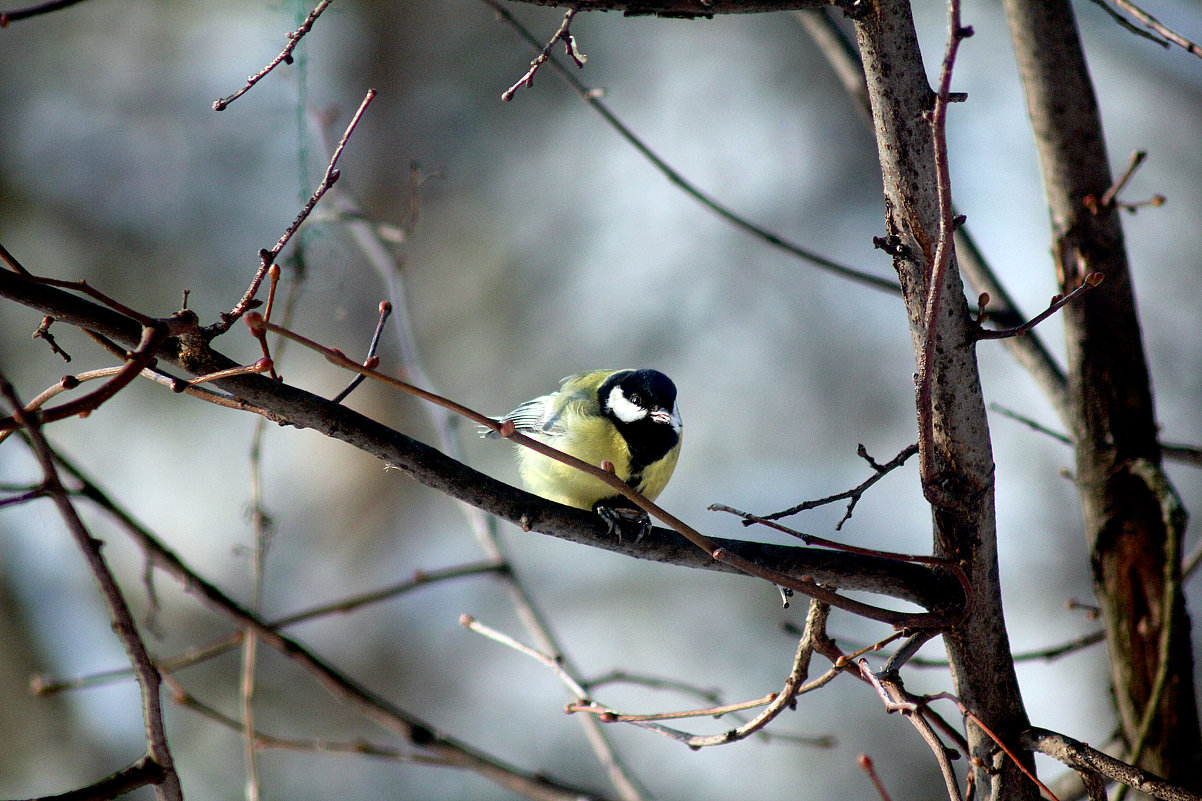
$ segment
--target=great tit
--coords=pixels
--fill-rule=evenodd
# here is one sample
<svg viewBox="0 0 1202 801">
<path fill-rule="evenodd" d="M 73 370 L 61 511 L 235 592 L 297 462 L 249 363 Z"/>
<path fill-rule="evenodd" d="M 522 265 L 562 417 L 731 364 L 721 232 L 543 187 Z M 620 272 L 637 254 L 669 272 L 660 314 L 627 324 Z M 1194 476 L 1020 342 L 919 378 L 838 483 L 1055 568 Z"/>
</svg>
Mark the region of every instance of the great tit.
<svg viewBox="0 0 1202 801">
<path fill-rule="evenodd" d="M 514 423 L 516 430 L 595 466 L 611 463 L 617 476 L 649 499 L 654 499 L 663 491 L 676 466 L 682 439 L 682 421 L 676 402 L 677 390 L 671 379 L 654 369 L 592 370 L 563 378 L 559 391 L 527 401 L 500 419 Z M 598 511 L 620 533 L 618 508 L 628 509 L 634 505 L 597 478 L 522 446 L 516 446 L 520 476 L 527 490 L 540 496 L 570 506 Z M 641 513 L 643 527 L 650 523 Z"/>
</svg>

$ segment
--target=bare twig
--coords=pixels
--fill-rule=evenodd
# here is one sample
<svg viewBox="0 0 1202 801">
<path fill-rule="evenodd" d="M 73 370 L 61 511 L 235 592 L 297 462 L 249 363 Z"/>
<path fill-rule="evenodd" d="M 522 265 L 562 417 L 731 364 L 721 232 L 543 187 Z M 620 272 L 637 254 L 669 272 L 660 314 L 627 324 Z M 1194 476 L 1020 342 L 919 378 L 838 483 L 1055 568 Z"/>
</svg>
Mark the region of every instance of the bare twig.
<svg viewBox="0 0 1202 801">
<path fill-rule="evenodd" d="M 334 0 L 320 0 L 299 27 L 287 35 L 288 42 L 282 51 L 270 62 L 257 73 L 249 77 L 245 85 L 230 96 L 216 100 L 212 105 L 214 111 L 222 111 L 231 103 L 247 92 L 281 63 L 292 64 L 293 60 L 292 53 L 301 40 L 311 29 L 317 19 Z"/>
<path fill-rule="evenodd" d="M 972 589 L 966 573 L 960 566 L 944 558 L 926 555 L 907 554 L 870 549 L 838 542 L 795 530 L 774 520 L 757 516 L 725 505 L 715 504 L 708 508 L 713 511 L 723 511 L 742 518 L 747 523 L 764 525 L 800 539 L 808 545 L 830 548 L 844 552 L 877 557 L 900 561 L 930 565 L 946 569 L 955 576 L 961 587 L 965 605 L 972 599 Z M 960 611 L 956 619 L 961 619 L 970 612 L 966 605 Z"/>
<path fill-rule="evenodd" d="M 255 297 L 264 278 L 280 253 L 308 217 L 315 206 L 340 177 L 340 171 L 336 169 L 337 162 L 364 113 L 376 95 L 376 89 L 369 89 L 345 130 L 333 152 L 320 182 L 293 222 L 271 249 L 264 249 L 259 252 L 260 266 L 243 296 L 231 311 L 221 315 L 221 322 L 213 326 L 211 334 L 223 333 L 248 311 L 256 306 Z"/>
<path fill-rule="evenodd" d="M 0 392 L 11 406 L 16 420 L 26 431 L 34 454 L 41 468 L 47 495 L 52 499 L 73 539 L 80 550 L 99 588 L 111 621 L 112 628 L 127 653 L 141 692 L 142 710 L 148 757 L 162 769 L 162 779 L 155 784 L 156 797 L 162 801 L 182 801 L 182 792 L 168 743 L 162 715 L 161 678 L 143 642 L 121 589 L 102 556 L 100 541 L 92 536 L 74 506 L 57 470 L 54 452 L 44 437 L 37 415 L 27 417 L 13 387 L 4 376 L 0 374 Z"/>
<path fill-rule="evenodd" d="M 600 97 L 600 93 L 586 86 L 554 56 L 549 56 L 547 62 L 581 99 L 591 107 L 629 144 L 671 183 L 708 209 L 737 228 L 773 246 L 829 272 L 878 290 L 895 295 L 899 293 L 899 286 L 892 280 L 857 269 L 830 259 L 791 241 L 743 217 L 697 187 L 656 153 L 610 110 Z M 536 50 L 541 51 L 542 45 L 513 15 L 496 0 L 480 0 L 490 8 L 525 41 Z"/>
<path fill-rule="evenodd" d="M 177 393 L 182 392 L 218 405 L 244 411 L 256 411 L 255 407 L 242 400 L 194 386 L 203 381 L 262 372 L 257 361 L 255 365 L 241 366 L 187 381 L 182 380 L 163 372 L 153 365 L 142 369 L 141 376 Z M 125 367 L 119 366 L 98 369 L 64 376 L 57 383 L 43 391 L 26 405 L 26 413 L 40 408 L 51 398 L 65 391 L 70 391 L 89 381 L 111 377 L 121 372 Z M 0 432 L 0 443 L 13 433 L 16 429 Z M 264 410 L 260 409 L 256 412 L 261 414 Z"/>
<path fill-rule="evenodd" d="M 444 581 L 474 575 L 504 573 L 506 567 L 490 560 L 419 572 L 413 578 L 375 590 L 350 596 L 304 609 L 264 623 L 271 629 L 280 630 L 308 621 L 331 615 L 348 614 L 360 608 L 392 599 L 422 587 Z M 156 661 L 162 671 L 169 673 L 210 660 L 227 653 L 243 642 L 244 634 L 240 631 L 202 646 L 189 648 L 183 652 Z M 31 680 L 31 689 L 35 694 L 46 695 L 109 683 L 131 677 L 132 671 L 127 667 L 94 673 L 68 679 L 52 679 L 42 675 Z M 85 486 L 80 492 L 110 514 L 125 528 L 139 531 L 142 537 L 153 537 L 76 468 L 56 454 L 64 468 Z"/>
<path fill-rule="evenodd" d="M 159 346 L 167 334 L 167 327 L 159 322 L 143 328 L 142 338 L 136 350 L 128 354 L 126 363 L 100 388 L 83 396 L 48 409 L 29 412 L 27 419 L 25 412 L 19 410 L 12 417 L 0 418 L 0 431 L 13 430 L 29 423 L 40 425 L 64 419 L 72 416 L 89 414 L 130 384 L 140 373 L 154 361 Z"/>
<path fill-rule="evenodd" d="M 1100 209 L 1112 207 L 1116 203 L 1118 195 L 1129 182 L 1138 168 L 1146 159 L 1147 151 L 1134 151 L 1131 156 L 1127 166 L 1123 172 L 1097 202 Z"/>
<path fill-rule="evenodd" d="M 54 337 L 49 331 L 50 326 L 54 323 L 54 318 L 50 316 L 46 316 L 41 323 L 32 336 L 35 339 L 41 338 L 47 342 L 51 348 L 52 352 L 62 357 L 65 362 L 71 362 L 71 357 L 66 351 L 59 347 Z"/>
<path fill-rule="evenodd" d="M 866 660 L 862 659 L 858 663 L 861 675 L 876 689 L 888 712 L 900 711 L 911 723 L 927 743 L 936 759 L 941 771 L 950 801 L 961 801 L 962 797 L 956 773 L 952 766 L 949 751 L 924 715 L 925 705 L 910 696 L 905 690 L 895 673 L 875 673 L 870 669 Z"/>
<path fill-rule="evenodd" d="M 766 697 L 746 702 L 681 712 L 636 715 L 620 713 L 596 701 L 562 669 L 557 660 L 465 615 L 460 618 L 462 625 L 497 642 L 533 658 L 553 670 L 560 679 L 580 701 L 565 708 L 568 713 L 589 713 L 608 723 L 630 723 L 679 741 L 694 749 L 733 743 L 757 733 L 786 708 L 791 708 L 797 695 L 823 686 L 841 670 L 836 668 L 815 682 L 805 683 L 816 637 L 824 635 L 828 606 L 812 600 L 805 630 L 799 644 L 791 671 L 782 691 L 771 693 Z M 737 727 L 717 735 L 697 735 L 660 725 L 657 721 L 706 716 L 713 717 L 759 707 L 766 707 L 759 715 Z"/>
<path fill-rule="evenodd" d="M 870 757 L 866 754 L 860 754 L 857 758 L 857 763 L 860 767 L 868 776 L 882 801 L 892 801 L 891 797 L 876 770 Z"/>
<path fill-rule="evenodd" d="M 1153 16 L 1129 0 L 1112 0 L 1116 5 L 1126 11 L 1151 30 L 1163 37 L 1167 41 L 1177 45 L 1187 52 L 1202 58 L 1202 49 L 1195 43 L 1187 39 L 1166 26 Z"/>
<path fill-rule="evenodd" d="M 1019 326 L 1000 330 L 980 329 L 977 334 L 978 339 L 998 339 L 1017 336 L 1027 333 L 1064 306 L 1073 301 L 1085 292 L 1097 286 L 1102 282 L 1104 275 L 1100 272 L 1095 271 L 1084 277 L 1081 283 L 1067 294 L 1054 296 L 1047 309 Z"/>
<path fill-rule="evenodd" d="M 926 697 L 923 703 L 939 699 L 952 701 L 960 711 L 962 715 L 979 729 L 1016 765 L 1018 769 L 1052 801 L 1059 801 L 1056 795 L 1036 777 L 1034 773 L 1025 765 L 1012 748 L 996 734 L 974 713 L 958 698 L 950 693 L 940 692 Z"/>
<path fill-rule="evenodd" d="M 1202 447 L 1177 443 L 1168 443 L 1162 442 L 1160 445 L 1164 459 L 1197 467 L 1202 467 Z M 1021 423 L 1036 431 L 1047 435 L 1065 444 L 1071 444 L 1070 437 L 1041 424 L 1019 413 L 996 404 L 991 404 L 990 409 Z"/>
<path fill-rule="evenodd" d="M 855 506 L 866 491 L 888 473 L 904 464 L 912 456 L 918 452 L 918 444 L 910 445 L 885 464 L 876 463 L 868 453 L 864 445 L 859 443 L 856 454 L 866 460 L 876 473 L 855 488 L 819 499 L 806 501 L 793 507 L 762 516 L 763 520 L 776 520 L 838 501 L 847 499 L 849 501 L 845 514 L 835 526 L 836 531 L 841 530 L 842 525 L 851 517 Z M 753 525 L 758 521 L 745 519 L 744 525 Z M 710 510 L 718 508 L 711 505 Z M 722 511 L 730 511 L 726 507 Z"/>
<path fill-rule="evenodd" d="M 97 801 L 101 799 L 113 799 L 124 796 L 141 787 L 157 785 L 165 780 L 167 774 L 162 767 L 148 755 L 144 755 L 135 762 L 91 784 L 59 794 L 41 797 L 31 801 Z"/>
<path fill-rule="evenodd" d="M 582 69 L 588 58 L 578 50 L 574 36 L 570 33 L 570 24 L 579 9 L 571 8 L 566 11 L 562 22 L 557 31 L 542 49 L 537 57 L 531 61 L 528 71 L 515 83 L 500 96 L 503 101 L 511 101 L 520 87 L 532 88 L 534 76 L 540 68 L 549 58 L 551 49 L 557 41 L 564 41 L 566 53 L 578 67 Z"/>
<path fill-rule="evenodd" d="M 1131 156 L 1127 166 L 1121 174 L 1100 198 L 1088 194 L 1082 201 L 1095 215 L 1113 208 L 1120 208 L 1133 213 L 1144 206 L 1157 207 L 1164 205 L 1166 201 L 1165 195 L 1156 194 L 1147 200 L 1134 202 L 1126 202 L 1119 200 L 1118 195 L 1126 186 L 1147 156 L 1146 151 L 1134 151 Z"/>
<path fill-rule="evenodd" d="M 271 749 L 354 756 L 367 756 L 417 764 L 450 767 L 454 766 L 449 760 L 427 756 L 402 749 L 359 740 L 344 742 L 316 739 L 286 738 L 270 735 L 258 730 L 248 731 L 242 722 L 222 713 L 189 692 L 170 674 L 164 674 L 164 681 L 171 689 L 176 703 L 251 740 L 256 750 Z"/>
<path fill-rule="evenodd" d="M 379 303 L 379 315 L 376 327 L 370 342 L 366 357 L 363 363 L 365 367 L 375 368 L 379 363 L 377 352 L 381 336 L 385 325 L 392 312 L 392 304 L 387 301 Z M 365 376 L 357 375 L 348 386 L 331 399 L 333 403 L 340 403 L 365 380 Z"/>
</svg>

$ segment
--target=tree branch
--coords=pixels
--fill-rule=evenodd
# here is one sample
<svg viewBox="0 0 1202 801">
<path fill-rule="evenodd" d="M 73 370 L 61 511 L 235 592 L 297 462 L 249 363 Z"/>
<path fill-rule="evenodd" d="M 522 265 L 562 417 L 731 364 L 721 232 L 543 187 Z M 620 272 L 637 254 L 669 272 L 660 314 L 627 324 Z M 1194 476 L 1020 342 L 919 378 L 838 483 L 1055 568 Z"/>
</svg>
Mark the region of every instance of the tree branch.
<svg viewBox="0 0 1202 801">
<path fill-rule="evenodd" d="M 708 18 L 718 15 L 770 12 L 822 7 L 829 4 L 829 0 L 518 0 L 531 5 L 563 7 L 584 11 L 622 11 L 626 16 L 649 15 L 678 18 Z"/>
<path fill-rule="evenodd" d="M 1076 458 L 1075 482 L 1081 502 L 1096 591 L 1110 649 L 1114 694 L 1125 741 L 1145 743 L 1140 766 L 1197 791 L 1202 791 L 1202 728 L 1199 724 L 1189 630 L 1183 593 L 1165 582 L 1180 547 L 1180 533 L 1166 525 L 1157 491 L 1134 469 L 1141 464 L 1159 472 L 1161 455 L 1150 379 L 1118 208 L 1100 202 L 1113 186 L 1100 112 L 1071 4 L 1066 0 L 1005 0 L 1004 4 L 1037 147 L 1050 214 L 1056 275 L 1061 293 L 1069 294 L 1094 272 L 1103 275 L 1104 283 L 1064 308 L 1070 411 L 1068 422 Z M 1171 679 L 1164 686 L 1156 679 L 1166 668 Z M 1152 720 L 1152 730 L 1142 737 L 1143 721 Z M 1167 644 L 1160 640 L 1164 631 L 1174 634 Z M 1154 700 L 1157 713 L 1145 718 Z"/>
<path fill-rule="evenodd" d="M 484 475 L 434 449 L 347 408 L 297 388 L 257 374 L 241 374 L 213 381 L 214 385 L 257 408 L 267 418 L 284 425 L 309 428 L 349 444 L 401 470 L 422 483 L 532 531 L 646 560 L 731 573 L 743 571 L 734 564 L 740 560 L 796 580 L 801 577 L 830 586 L 883 594 L 917 603 L 928 609 L 956 608 L 962 597 L 958 581 L 940 570 L 854 554 L 833 553 L 825 550 L 713 538 L 709 540 L 732 561 L 718 562 L 671 530 L 656 528 L 639 542 L 617 541 L 596 514 L 547 501 Z M 126 343 L 136 342 L 142 330 L 140 324 L 98 304 L 12 272 L 0 271 L 0 297 L 7 297 L 57 319 Z M 157 356 L 195 375 L 208 375 L 239 365 L 211 348 L 198 327 L 164 339 Z"/>
</svg>

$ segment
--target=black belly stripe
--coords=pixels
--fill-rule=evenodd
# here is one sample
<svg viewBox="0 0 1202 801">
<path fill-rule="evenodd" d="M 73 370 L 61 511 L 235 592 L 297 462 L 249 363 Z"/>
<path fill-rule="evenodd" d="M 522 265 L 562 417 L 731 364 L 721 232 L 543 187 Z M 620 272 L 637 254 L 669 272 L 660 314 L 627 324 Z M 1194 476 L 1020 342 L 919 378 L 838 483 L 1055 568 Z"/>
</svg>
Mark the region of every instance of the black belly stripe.
<svg viewBox="0 0 1202 801">
<path fill-rule="evenodd" d="M 644 479 L 643 471 L 641 469 L 636 472 L 633 472 L 626 481 L 627 485 L 636 491 L 641 492 Z"/>
</svg>

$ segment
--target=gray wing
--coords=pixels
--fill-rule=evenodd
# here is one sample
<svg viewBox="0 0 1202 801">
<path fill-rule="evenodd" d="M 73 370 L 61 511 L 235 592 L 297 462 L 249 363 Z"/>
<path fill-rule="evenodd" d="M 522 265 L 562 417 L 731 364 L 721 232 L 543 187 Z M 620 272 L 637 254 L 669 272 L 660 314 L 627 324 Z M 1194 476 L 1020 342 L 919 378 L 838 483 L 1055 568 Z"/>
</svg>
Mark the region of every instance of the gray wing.
<svg viewBox="0 0 1202 801">
<path fill-rule="evenodd" d="M 563 432 L 559 423 L 560 418 L 555 409 L 555 403 L 559 392 L 526 401 L 510 412 L 500 418 L 500 422 L 512 422 L 518 432 L 548 436 L 555 436 Z M 481 426 L 482 435 L 491 438 L 499 438 L 500 435 Z"/>
</svg>

